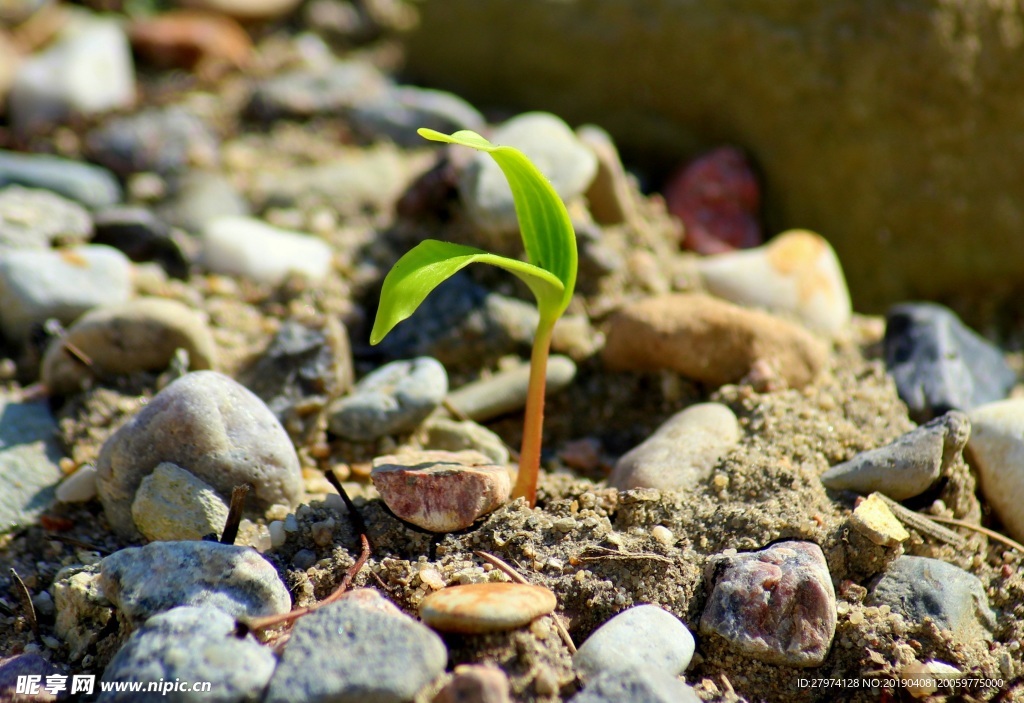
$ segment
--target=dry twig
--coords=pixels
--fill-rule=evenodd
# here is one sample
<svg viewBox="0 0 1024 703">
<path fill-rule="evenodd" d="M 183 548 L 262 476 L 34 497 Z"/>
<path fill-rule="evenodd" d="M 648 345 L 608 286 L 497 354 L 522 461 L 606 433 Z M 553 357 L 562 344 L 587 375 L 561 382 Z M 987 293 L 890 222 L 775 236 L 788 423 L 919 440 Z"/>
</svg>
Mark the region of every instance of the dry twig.
<svg viewBox="0 0 1024 703">
<path fill-rule="evenodd" d="M 13 581 L 15 591 L 22 605 L 26 619 L 37 641 L 40 641 L 40 631 L 37 617 L 34 605 L 32 601 L 31 594 L 27 587 L 17 572 L 14 568 L 10 568 L 9 571 Z"/>
</svg>

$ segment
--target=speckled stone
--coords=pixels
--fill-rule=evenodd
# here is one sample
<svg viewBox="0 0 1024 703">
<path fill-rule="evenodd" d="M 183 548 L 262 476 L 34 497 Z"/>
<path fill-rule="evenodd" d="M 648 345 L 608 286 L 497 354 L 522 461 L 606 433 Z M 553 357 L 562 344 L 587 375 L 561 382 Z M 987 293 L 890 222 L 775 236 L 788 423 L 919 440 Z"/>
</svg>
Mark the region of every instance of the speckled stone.
<svg viewBox="0 0 1024 703">
<path fill-rule="evenodd" d="M 721 636 L 734 648 L 762 661 L 789 666 L 812 667 L 822 663 L 831 645 L 837 623 L 836 600 L 832 581 L 821 547 L 809 542 L 786 541 L 756 552 L 714 555 L 708 561 L 704 571 L 709 596 L 700 623 L 701 634 Z"/>
<path fill-rule="evenodd" d="M 662 703 L 700 703 L 701 699 L 697 695 L 693 688 L 683 682 L 676 676 L 655 668 L 642 666 L 634 669 L 617 669 L 600 674 L 587 684 L 583 690 L 570 699 L 570 703 Z"/>
<path fill-rule="evenodd" d="M 251 392 L 225 375 L 212 371 L 197 371 L 186 375 L 164 388 L 135 416 L 104 443 L 97 462 L 99 495 L 111 526 L 123 535 L 137 535 L 131 512 L 131 504 L 141 480 L 162 462 L 171 462 L 188 471 L 215 488 L 224 500 L 229 500 L 233 487 L 246 483 L 253 485 L 249 505 L 260 511 L 274 504 L 297 505 L 303 493 L 303 481 L 296 452 L 286 432 L 265 404 Z"/>
<path fill-rule="evenodd" d="M 252 548 L 202 541 L 154 542 L 145 546 L 121 549 L 101 561 L 100 584 L 104 595 L 133 623 L 141 623 L 153 615 L 182 605 L 207 606 L 220 610 L 234 617 L 257 617 L 288 612 L 291 607 L 291 599 L 275 568 Z"/>
<path fill-rule="evenodd" d="M 655 488 L 663 490 L 683 490 L 695 487 L 710 476 L 716 465 L 739 441 L 741 434 L 739 423 L 734 413 L 727 406 L 717 403 L 699 403 L 676 414 L 660 426 L 649 438 L 620 458 L 608 480 L 608 485 L 623 490 L 638 488 Z"/>
<path fill-rule="evenodd" d="M 1018 541 L 1024 540 L 1024 399 L 1013 399 L 986 404 L 973 410 L 968 414 L 974 427 L 967 447 L 972 466 L 979 474 L 981 491 L 1009 534 Z"/>
<path fill-rule="evenodd" d="M 58 463 L 63 453 L 57 438 L 57 425 L 46 403 L 40 402 L 25 403 L 16 402 L 0 394 L 0 498 L 0 533 L 34 523 L 54 498 L 54 487 L 63 475 Z"/>
<path fill-rule="evenodd" d="M 212 487 L 174 464 L 165 462 L 157 466 L 140 484 L 131 507 L 134 523 L 143 536 L 152 541 L 199 540 L 210 534 L 220 537 L 225 525 L 229 510 L 227 505 Z"/>
<path fill-rule="evenodd" d="M 508 500 L 511 490 L 511 479 L 506 467 L 491 464 L 488 458 L 475 451 L 450 452 L 437 450 L 425 450 L 375 458 L 371 475 L 371 480 L 389 509 L 400 518 L 431 532 L 451 532 L 467 528 L 481 517 L 501 506 Z"/>
<path fill-rule="evenodd" d="M 275 668 L 276 660 L 271 648 L 261 645 L 251 634 L 241 638 L 235 635 L 235 618 L 213 607 L 177 607 L 152 617 L 133 633 L 107 666 L 101 681 L 112 682 L 173 683 L 178 680 L 193 682 L 203 681 L 212 683 L 210 691 L 174 691 L 170 693 L 102 692 L 97 700 L 106 703 L 160 700 L 194 703 L 214 700 L 220 703 L 242 703 L 258 699 L 262 694 Z"/>
<path fill-rule="evenodd" d="M 472 634 L 510 630 L 526 625 L 535 619 L 552 612 L 557 605 L 556 595 L 545 587 L 515 583 L 479 583 L 448 587 L 430 594 L 420 603 L 420 614 L 422 621 L 438 631 Z"/>
<path fill-rule="evenodd" d="M 89 214 L 80 204 L 66 199 L 55 193 L 39 189 L 30 189 L 15 185 L 0 190 L 0 249 L 45 249 L 55 244 L 81 244 L 91 236 L 93 227 Z"/>
<path fill-rule="evenodd" d="M 580 646 L 573 658 L 573 666 L 583 681 L 592 679 L 604 672 L 619 669 L 634 669 L 646 666 L 674 676 L 681 674 L 689 664 L 695 650 L 695 641 L 688 628 L 678 618 L 657 605 L 640 605 L 621 612 L 603 624 Z"/>
<path fill-rule="evenodd" d="M 107 120 L 88 134 L 86 138 L 87 148 L 94 161 L 122 175 L 138 172 L 153 172 L 166 175 L 184 170 L 194 163 L 203 164 L 216 163 L 220 143 L 205 122 L 182 106 L 173 105 L 168 107 L 151 108 L 126 116 Z"/>
<path fill-rule="evenodd" d="M 903 435 L 887 445 L 863 452 L 852 459 L 829 469 L 821 477 L 822 484 L 833 490 L 850 490 L 865 494 L 877 491 L 895 500 L 900 501 L 919 495 L 932 486 L 937 479 L 948 471 L 951 465 L 961 454 L 971 432 L 971 423 L 967 415 L 957 411 L 952 411 Z"/>
<path fill-rule="evenodd" d="M 300 619 L 295 625 L 270 684 L 264 703 L 291 703 L 295 701 L 307 701 L 311 703 L 408 703 L 419 690 L 444 671 L 447 661 L 447 651 L 441 638 L 405 614 L 395 614 L 351 600 L 343 600 L 324 607 Z"/>
</svg>

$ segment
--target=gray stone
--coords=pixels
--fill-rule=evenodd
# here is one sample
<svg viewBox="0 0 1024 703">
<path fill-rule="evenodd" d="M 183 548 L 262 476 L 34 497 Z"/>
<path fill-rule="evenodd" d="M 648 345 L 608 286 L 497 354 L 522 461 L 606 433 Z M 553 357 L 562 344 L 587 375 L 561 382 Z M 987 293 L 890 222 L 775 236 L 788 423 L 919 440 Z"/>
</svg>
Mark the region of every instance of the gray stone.
<svg viewBox="0 0 1024 703">
<path fill-rule="evenodd" d="M 493 464 L 504 465 L 509 462 L 509 451 L 502 439 L 492 431 L 472 421 L 458 421 L 445 417 L 433 416 L 424 423 L 425 437 L 423 441 L 423 449 L 453 451 L 472 450 L 477 451 L 488 457 Z"/>
<path fill-rule="evenodd" d="M 1006 290 L 1024 275 L 1024 239 L 1018 235 L 1024 212 L 1024 182 L 1012 175 L 1024 158 L 1018 116 L 1024 112 L 1018 13 L 997 4 L 951 4 L 937 0 L 882 6 L 867 16 L 858 0 L 809 5 L 757 0 L 737 2 L 650 0 L 638 6 L 614 0 L 523 0 L 454 0 L 421 5 L 419 24 L 406 40 L 405 79 L 457 92 L 477 105 L 544 106 L 572 123 L 592 121 L 606 127 L 629 158 L 664 172 L 683 159 L 722 143 L 740 144 L 750 151 L 767 183 L 765 213 L 774 232 L 800 225 L 824 233 L 838 251 L 858 310 L 877 312 L 910 296 L 963 295 L 966 290 Z"/>
<path fill-rule="evenodd" d="M 134 522 L 140 533 L 150 541 L 199 540 L 212 533 L 219 538 L 223 531 L 228 514 L 228 506 L 213 488 L 190 473 L 171 463 L 162 463 L 143 479 L 136 493 L 131 509 Z"/>
<path fill-rule="evenodd" d="M 193 163 L 208 164 L 216 162 L 218 157 L 219 141 L 203 121 L 180 106 L 171 106 L 164 108 L 152 108 L 124 117 L 109 120 L 89 133 L 86 138 L 86 146 L 95 161 L 123 176 L 142 171 L 166 174 L 183 171 Z"/>
<path fill-rule="evenodd" d="M 903 435 L 887 445 L 863 452 L 849 461 L 832 467 L 821 476 L 822 483 L 828 488 L 835 490 L 850 490 L 865 494 L 880 492 L 895 500 L 900 501 L 916 496 L 930 488 L 939 477 L 947 473 L 951 466 L 961 455 L 971 433 L 971 421 L 962 412 L 952 411 Z"/>
<path fill-rule="evenodd" d="M 695 641 L 688 628 L 678 618 L 657 605 L 640 605 L 621 612 L 598 628 L 579 648 L 573 658 L 573 665 L 580 678 L 587 682 L 608 671 L 649 667 L 673 676 L 681 675 L 689 664 L 695 650 Z"/>
<path fill-rule="evenodd" d="M 376 370 L 357 383 L 350 394 L 331 405 L 329 425 L 332 432 L 355 441 L 371 441 L 383 436 L 403 433 L 415 429 L 443 400 L 448 390 L 447 372 L 442 364 L 430 357 L 421 357 L 413 360 L 392 362 Z"/>
<path fill-rule="evenodd" d="M 160 264 L 170 276 L 183 279 L 188 277 L 190 263 L 188 250 L 192 248 L 183 233 L 173 231 L 167 224 L 155 216 L 150 210 L 139 207 L 116 207 L 94 213 L 93 224 L 96 229 L 91 243 L 107 245 L 119 250 L 134 262 L 145 262 L 154 261 Z"/>
<path fill-rule="evenodd" d="M 248 483 L 252 486 L 249 506 L 261 511 L 274 504 L 297 505 L 303 493 L 303 483 L 298 458 L 285 430 L 261 400 L 229 377 L 213 371 L 197 371 L 186 375 L 164 388 L 135 416 L 104 443 L 97 462 L 99 495 L 111 526 L 122 535 L 137 535 L 130 508 L 141 480 L 164 461 L 174 463 L 214 487 L 228 501 L 234 486 Z"/>
<path fill-rule="evenodd" d="M 131 264 L 119 251 L 101 245 L 88 245 L 64 250 L 18 250 L 7 252 L 0 259 L 0 328 L 11 341 L 24 341 L 32 326 L 53 317 L 63 324 L 70 323 L 83 313 L 97 306 L 120 303 L 128 299 L 132 293 Z"/>
<path fill-rule="evenodd" d="M 609 486 L 624 490 L 635 488 L 655 488 L 663 490 L 683 490 L 693 488 L 710 477 L 713 470 L 724 456 L 738 444 L 741 434 L 739 423 L 734 413 L 726 406 L 716 403 L 700 403 L 676 414 L 660 426 L 649 438 L 620 458 L 608 480 Z"/>
<path fill-rule="evenodd" d="M 422 687 L 444 671 L 448 653 L 441 638 L 423 625 L 404 615 L 392 614 L 348 599 L 326 606 L 299 620 L 295 626 L 268 689 L 265 703 L 288 703 L 297 700 L 319 703 L 408 703 Z"/>
<path fill-rule="evenodd" d="M 254 91 L 249 111 L 259 118 L 270 119 L 281 117 L 309 117 L 319 115 L 337 116 L 356 105 L 383 97 L 390 86 L 388 79 L 368 61 L 337 61 L 323 70 L 303 70 L 276 76 L 257 85 Z"/>
<path fill-rule="evenodd" d="M 570 699 L 570 703 L 623 703 L 627 700 L 631 703 L 700 703 L 701 699 L 697 695 L 694 689 L 675 676 L 659 669 L 642 666 L 632 669 L 617 669 L 600 674 L 587 684 L 583 690 Z"/>
<path fill-rule="evenodd" d="M 0 533 L 34 523 L 54 499 L 54 487 L 63 475 L 58 463 L 63 454 L 57 439 L 57 425 L 46 404 L 41 402 L 21 403 L 0 395 Z"/>
<path fill-rule="evenodd" d="M 711 556 L 705 567 L 705 579 L 708 597 L 700 622 L 700 633 L 720 636 L 735 649 L 759 660 L 787 666 L 808 667 L 818 666 L 825 660 L 834 636 L 837 622 L 836 599 L 830 573 L 821 548 L 810 542 L 788 541 L 777 543 L 761 551 Z"/>
<path fill-rule="evenodd" d="M 368 140 L 386 138 L 398 145 L 408 148 L 422 147 L 426 142 L 417 133 L 418 128 L 427 128 L 446 133 L 467 129 L 479 132 L 485 124 L 483 116 L 471 105 L 460 97 L 448 92 L 409 86 L 392 86 L 375 100 L 359 102 L 348 112 L 348 120 L 357 134 Z"/>
<path fill-rule="evenodd" d="M 100 634 L 105 631 L 115 613 L 112 604 L 104 595 L 100 582 L 99 564 L 87 566 L 71 566 L 58 572 L 51 587 L 56 613 L 54 631 L 68 645 L 68 656 L 71 661 L 79 661 L 100 638 Z"/>
<path fill-rule="evenodd" d="M 252 548 L 205 541 L 184 541 L 180 542 L 154 542 L 145 546 L 122 549 L 104 558 L 100 566 L 100 584 L 104 596 L 118 608 L 132 623 L 139 624 L 153 615 L 184 605 L 213 607 L 237 618 L 252 618 L 289 612 L 291 605 L 289 593 L 273 566 Z"/>
<path fill-rule="evenodd" d="M 29 249 L 46 249 L 55 244 L 80 244 L 90 237 L 93 228 L 88 212 L 79 204 L 68 200 L 50 191 L 30 189 L 15 185 L 0 190 L 0 248 Z"/>
<path fill-rule="evenodd" d="M 992 639 L 991 631 L 996 627 L 996 619 L 990 608 L 984 585 L 977 577 L 949 563 L 932 558 L 904 555 L 895 560 L 873 586 L 866 601 L 869 605 L 889 605 L 893 612 L 899 612 L 908 622 L 919 623 L 930 617 L 941 630 L 951 630 L 958 641 L 965 643 L 980 639 Z"/>
<path fill-rule="evenodd" d="M 177 681 L 210 682 L 213 686 L 207 691 L 178 690 L 134 692 L 102 692 L 96 700 L 105 702 L 166 701 L 181 703 L 216 701 L 220 703 L 242 703 L 259 699 L 275 668 L 276 661 L 271 648 L 261 645 L 251 634 L 241 638 L 234 635 L 235 620 L 229 615 L 210 607 L 186 607 L 176 608 L 150 618 L 132 635 L 107 666 L 101 680 L 107 682 L 139 682 L 144 684 L 157 683 L 172 685 Z"/>
<path fill-rule="evenodd" d="M 968 443 L 971 465 L 978 471 L 981 491 L 1009 534 L 1018 541 L 1024 540 L 1024 400 L 1019 398 L 984 405 L 973 410 L 969 416 L 973 425 L 972 434 Z"/>
<path fill-rule="evenodd" d="M 584 145 L 561 119 L 549 113 L 534 112 L 520 115 L 508 121 L 492 134 L 491 141 L 496 144 L 516 147 L 525 153 L 551 183 L 560 197 L 566 201 L 581 195 L 587 190 L 597 171 L 597 159 L 594 153 Z M 488 153 L 479 152 L 472 156 L 472 160 L 459 179 L 459 190 L 467 212 L 478 226 L 495 237 L 498 242 L 518 242 L 519 228 L 511 189 L 501 169 Z"/>
<path fill-rule="evenodd" d="M 246 277 L 260 283 L 278 285 L 290 274 L 301 274 L 313 282 L 320 282 L 331 270 L 333 253 L 329 244 L 316 236 L 277 228 L 253 218 L 243 217 L 222 217 L 207 222 L 202 233 L 202 264 L 213 272 Z"/>
<path fill-rule="evenodd" d="M 0 187 L 16 184 L 31 188 L 50 190 L 91 208 L 109 207 L 121 201 L 122 195 L 121 189 L 115 177 L 107 170 L 94 165 L 48 155 L 24 154 L 0 149 Z"/>
<path fill-rule="evenodd" d="M 595 125 L 584 125 L 577 130 L 577 134 L 582 143 L 592 150 L 597 158 L 597 171 L 593 180 L 586 193 L 589 210 L 596 221 L 603 225 L 612 225 L 633 222 L 638 213 L 636 205 L 639 193 L 628 177 L 614 141 L 604 129 Z"/>
<path fill-rule="evenodd" d="M 456 409 L 460 415 L 475 421 L 482 422 L 507 413 L 518 411 L 525 407 L 530 369 L 529 364 L 524 364 L 512 369 L 499 372 L 488 378 L 473 382 L 454 391 L 448 395 L 447 404 Z M 570 358 L 559 355 L 551 355 L 547 363 L 545 394 L 550 395 L 565 389 L 575 379 L 576 365 Z"/>
<path fill-rule="evenodd" d="M 222 217 L 247 217 L 251 211 L 248 203 L 235 187 L 222 174 L 204 171 L 191 171 L 175 179 L 173 193 L 170 199 L 160 207 L 159 212 L 168 222 L 192 233 L 200 233 L 209 221 Z"/>
<path fill-rule="evenodd" d="M 144 297 L 117 304 L 95 308 L 78 318 L 62 338 L 53 340 L 47 349 L 42 363 L 41 378 L 52 394 L 65 394 L 80 390 L 88 380 L 100 377 L 166 369 L 174 358 L 177 349 L 183 349 L 189 354 L 189 368 L 196 370 L 210 369 L 217 364 L 217 351 L 210 328 L 202 315 L 184 304 L 170 299 Z M 91 364 L 87 367 L 68 351 L 69 345 L 90 359 Z"/>
</svg>

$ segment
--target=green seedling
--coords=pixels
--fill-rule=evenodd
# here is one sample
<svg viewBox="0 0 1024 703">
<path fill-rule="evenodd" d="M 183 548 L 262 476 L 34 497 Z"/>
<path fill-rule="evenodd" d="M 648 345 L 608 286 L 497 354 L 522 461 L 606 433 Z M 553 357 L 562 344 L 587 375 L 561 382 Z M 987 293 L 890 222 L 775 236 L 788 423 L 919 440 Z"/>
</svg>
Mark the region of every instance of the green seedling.
<svg viewBox="0 0 1024 703">
<path fill-rule="evenodd" d="M 540 315 L 533 345 L 518 476 L 512 497 L 525 497 L 531 506 L 535 504 L 540 460 L 547 361 L 554 325 L 567 308 L 573 293 L 577 272 L 577 252 L 575 234 L 565 206 L 550 183 L 521 151 L 511 147 L 494 145 L 474 132 L 466 130 L 447 135 L 428 129 L 421 129 L 417 132 L 426 139 L 467 146 L 489 153 L 502 170 L 511 188 L 526 254 L 527 262 L 500 256 L 472 247 L 434 240 L 425 240 L 404 255 L 394 266 L 384 280 L 379 307 L 371 335 L 371 344 L 377 344 L 400 322 L 410 317 L 432 290 L 467 265 L 477 262 L 495 265 L 515 275 L 529 287 L 536 299 Z"/>
</svg>

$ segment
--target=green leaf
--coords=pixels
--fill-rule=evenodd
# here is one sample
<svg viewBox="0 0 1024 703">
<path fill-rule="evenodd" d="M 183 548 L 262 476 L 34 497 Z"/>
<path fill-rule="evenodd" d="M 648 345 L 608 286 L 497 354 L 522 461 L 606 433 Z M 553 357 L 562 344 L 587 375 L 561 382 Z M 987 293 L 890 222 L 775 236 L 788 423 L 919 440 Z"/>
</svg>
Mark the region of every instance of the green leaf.
<svg viewBox="0 0 1024 703">
<path fill-rule="evenodd" d="M 561 315 L 571 300 L 577 275 L 577 252 L 575 235 L 569 216 L 561 199 L 550 183 L 522 152 L 512 147 L 494 145 L 475 132 L 465 130 L 449 135 L 421 127 L 417 132 L 423 137 L 431 140 L 467 146 L 489 153 L 503 171 L 511 188 L 528 262 L 553 274 L 563 285 L 562 297 L 555 316 Z"/>
<path fill-rule="evenodd" d="M 542 317 L 558 317 L 564 292 L 564 285 L 550 272 L 528 263 L 491 254 L 476 248 L 434 240 L 425 240 L 404 255 L 393 267 L 384 280 L 379 306 L 370 339 L 371 344 L 377 344 L 400 322 L 410 317 L 434 288 L 466 266 L 475 262 L 489 263 L 511 272 L 527 284 L 536 297 Z"/>
</svg>

